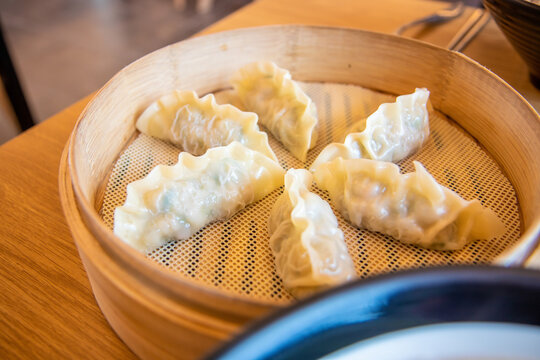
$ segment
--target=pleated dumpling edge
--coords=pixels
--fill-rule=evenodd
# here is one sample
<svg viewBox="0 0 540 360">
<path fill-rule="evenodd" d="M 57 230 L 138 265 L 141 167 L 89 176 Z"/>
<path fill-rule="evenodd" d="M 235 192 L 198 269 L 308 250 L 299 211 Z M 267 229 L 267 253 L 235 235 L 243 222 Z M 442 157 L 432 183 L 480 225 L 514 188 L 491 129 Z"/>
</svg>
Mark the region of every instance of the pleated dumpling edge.
<svg viewBox="0 0 540 360">
<path fill-rule="evenodd" d="M 116 208 L 114 215 L 114 233 L 125 242 L 142 252 L 149 252 L 173 240 L 185 240 L 203 227 L 213 222 L 229 218 L 248 205 L 261 199 L 283 184 L 284 169 L 276 162 L 256 151 L 249 149 L 236 141 L 226 146 L 213 148 L 198 158 L 186 152 L 180 153 L 178 163 L 172 166 L 158 165 L 144 178 L 131 183 L 127 186 L 127 195 L 124 205 Z"/>
</svg>

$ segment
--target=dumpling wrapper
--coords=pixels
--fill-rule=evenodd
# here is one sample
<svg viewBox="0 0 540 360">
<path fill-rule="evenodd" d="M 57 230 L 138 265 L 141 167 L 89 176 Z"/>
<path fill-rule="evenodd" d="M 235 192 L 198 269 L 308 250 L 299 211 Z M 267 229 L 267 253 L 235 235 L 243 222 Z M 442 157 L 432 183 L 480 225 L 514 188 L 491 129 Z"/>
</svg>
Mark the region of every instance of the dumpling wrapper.
<svg viewBox="0 0 540 360">
<path fill-rule="evenodd" d="M 124 205 L 116 208 L 114 216 L 114 233 L 125 242 L 142 252 L 149 252 L 173 240 L 185 240 L 205 226 L 213 222 L 229 218 L 249 204 L 259 200 L 283 184 L 284 171 L 279 164 L 258 152 L 250 149 L 237 142 L 233 142 L 227 146 L 213 148 L 197 158 L 186 152 L 181 153 L 177 164 L 172 166 L 158 165 L 144 178 L 131 183 L 127 187 L 127 197 Z"/>
<path fill-rule="evenodd" d="M 344 240 L 343 232 L 339 229 L 337 220 L 329 204 L 317 195 L 310 191 L 313 176 L 309 171 L 302 169 L 289 169 L 285 176 L 285 189 L 274 205 L 268 221 L 268 229 L 270 236 L 270 245 L 274 255 L 277 273 L 282 279 L 285 287 L 296 297 L 303 297 L 325 288 L 337 285 L 354 278 L 355 270 Z"/>
<path fill-rule="evenodd" d="M 397 162 L 417 151 L 429 137 L 429 111 L 431 107 L 429 101 L 429 93 L 428 89 L 420 88 L 411 94 L 398 96 L 394 103 L 381 104 L 377 110 L 366 119 L 353 125 L 352 132 L 346 136 L 344 143 L 332 143 L 325 147 L 313 163 L 311 169 L 313 170 L 322 163 L 327 162 L 339 157 L 346 159 L 363 158 L 384 161 Z"/>
<path fill-rule="evenodd" d="M 470 242 L 479 239 L 490 239 L 504 235 L 505 227 L 493 211 L 482 206 L 478 200 L 466 201 L 451 190 L 440 185 L 436 181 L 419 162 L 414 162 L 415 172 L 400 174 L 399 167 L 393 163 L 364 159 L 348 159 L 337 158 L 331 162 L 322 164 L 316 168 L 314 175 L 318 186 L 328 191 L 333 203 L 338 210 L 349 222 L 358 227 L 387 234 L 403 242 L 437 250 L 459 250 Z"/>
<path fill-rule="evenodd" d="M 315 130 L 318 120 L 317 110 L 314 103 L 292 79 L 289 71 L 279 68 L 274 62 L 262 61 L 249 64 L 239 70 L 231 79 L 232 84 L 244 106 L 244 110 L 256 112 L 259 116 L 260 123 L 266 127 L 283 145 L 290 152 L 300 161 L 305 162 L 308 150 L 315 146 L 317 134 Z"/>
<path fill-rule="evenodd" d="M 137 129 L 143 133 L 169 142 L 194 155 L 202 155 L 210 148 L 227 145 L 236 140 L 251 149 L 258 151 L 274 160 L 278 161 L 268 142 L 267 134 L 259 130 L 258 123 L 258 116 L 254 113 L 244 112 L 229 104 L 219 105 L 213 94 L 208 94 L 200 99 L 194 91 L 181 91 L 177 90 L 162 97 L 148 106 L 138 119 L 136 123 Z"/>
</svg>

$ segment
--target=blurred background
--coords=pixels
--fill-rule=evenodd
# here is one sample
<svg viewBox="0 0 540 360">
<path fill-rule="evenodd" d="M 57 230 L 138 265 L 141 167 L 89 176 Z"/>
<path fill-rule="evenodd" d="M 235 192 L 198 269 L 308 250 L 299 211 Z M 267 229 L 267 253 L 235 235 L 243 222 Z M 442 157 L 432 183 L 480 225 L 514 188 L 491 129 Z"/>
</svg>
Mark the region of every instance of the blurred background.
<svg viewBox="0 0 540 360">
<path fill-rule="evenodd" d="M 0 0 L 0 72 L 5 83 L 6 68 L 11 68 L 18 79 L 10 79 L 8 83 L 21 85 L 20 97 L 23 106 L 12 106 L 0 82 L 0 145 L 18 134 L 20 129 L 17 119 L 23 124 L 39 123 L 103 86 L 114 74 L 133 61 L 150 52 L 187 38 L 252 1 L 248 0 Z M 482 0 L 462 0 L 467 6 L 479 6 Z M 28 109 L 25 114 L 15 114 L 13 109 Z M 443 3 L 458 0 L 431 0 Z"/>
<path fill-rule="evenodd" d="M 190 36 L 248 3 L 249 0 L 0 0 L 0 17 L 3 36 L 34 122 L 39 123 L 71 104 L 97 90 L 120 69 L 147 53 Z M 10 120 L 13 115 L 4 91 L 0 91 L 0 144 L 10 139 L 19 132 L 17 124 Z"/>
</svg>

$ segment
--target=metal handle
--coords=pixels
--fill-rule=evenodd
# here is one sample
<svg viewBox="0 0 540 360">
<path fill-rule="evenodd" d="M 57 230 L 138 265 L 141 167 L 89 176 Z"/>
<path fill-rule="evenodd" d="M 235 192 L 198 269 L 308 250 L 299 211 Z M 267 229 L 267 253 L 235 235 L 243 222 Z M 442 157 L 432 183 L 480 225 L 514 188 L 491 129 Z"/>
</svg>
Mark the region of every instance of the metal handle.
<svg viewBox="0 0 540 360">
<path fill-rule="evenodd" d="M 406 30 L 414 26 L 421 24 L 432 24 L 445 22 L 455 18 L 461 15 L 465 7 L 463 1 L 459 1 L 448 8 L 440 10 L 434 13 L 405 24 L 401 26 L 394 31 L 394 34 L 400 35 Z"/>
<path fill-rule="evenodd" d="M 479 33 L 489 21 L 491 17 L 488 11 L 482 8 L 477 8 L 473 13 L 466 22 L 447 45 L 447 49 L 455 51 L 462 51 Z"/>
</svg>

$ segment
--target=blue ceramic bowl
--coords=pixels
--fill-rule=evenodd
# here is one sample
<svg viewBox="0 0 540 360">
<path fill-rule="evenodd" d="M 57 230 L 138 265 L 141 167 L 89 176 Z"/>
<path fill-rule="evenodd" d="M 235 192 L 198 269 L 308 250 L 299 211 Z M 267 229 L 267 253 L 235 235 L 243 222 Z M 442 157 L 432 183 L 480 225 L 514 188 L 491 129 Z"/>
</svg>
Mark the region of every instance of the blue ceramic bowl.
<svg viewBox="0 0 540 360">
<path fill-rule="evenodd" d="M 329 355 L 333 359 L 410 359 L 463 358 L 532 359 L 540 355 L 540 271 L 483 266 L 462 266 L 416 270 L 384 275 L 347 284 L 298 303 L 254 324 L 243 333 L 214 352 L 207 359 L 317 359 Z"/>
<path fill-rule="evenodd" d="M 531 76 L 531 80 L 536 87 L 540 88 L 540 5 L 532 0 L 484 0 L 484 5 L 489 11 L 497 24 L 509 41 L 520 55 L 527 65 Z"/>
</svg>

